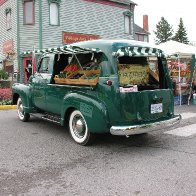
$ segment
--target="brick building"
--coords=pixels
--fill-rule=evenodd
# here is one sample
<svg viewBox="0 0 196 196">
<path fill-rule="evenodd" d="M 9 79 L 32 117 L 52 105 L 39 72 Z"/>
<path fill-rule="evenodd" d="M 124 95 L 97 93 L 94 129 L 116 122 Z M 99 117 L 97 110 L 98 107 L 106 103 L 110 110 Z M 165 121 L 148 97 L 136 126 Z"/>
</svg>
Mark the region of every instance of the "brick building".
<svg viewBox="0 0 196 196">
<path fill-rule="evenodd" d="M 37 49 L 48 48 L 83 40 L 92 39 L 134 39 L 148 42 L 148 20 L 147 16 L 144 16 L 144 26 L 142 28 L 134 24 L 134 8 L 136 4 L 130 0 L 44 0 L 40 1 L 34 0 L 0 0 L 0 63 L 0 67 L 4 65 L 4 69 L 11 70 L 12 64 L 15 72 L 22 72 L 25 67 L 31 61 L 31 57 L 26 55 L 21 62 L 19 56 L 23 51 L 32 50 L 34 46 Z M 20 71 L 17 69 L 21 67 Z"/>
</svg>

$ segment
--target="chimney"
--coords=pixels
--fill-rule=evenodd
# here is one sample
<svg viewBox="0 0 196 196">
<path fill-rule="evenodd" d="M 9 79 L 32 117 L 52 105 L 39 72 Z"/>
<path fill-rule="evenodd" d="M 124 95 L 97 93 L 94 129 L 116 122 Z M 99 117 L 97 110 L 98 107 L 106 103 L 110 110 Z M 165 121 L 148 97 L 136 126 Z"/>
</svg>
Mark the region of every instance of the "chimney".
<svg viewBox="0 0 196 196">
<path fill-rule="evenodd" d="M 143 15 L 143 29 L 148 32 L 149 31 L 148 22 L 148 15 Z"/>
</svg>

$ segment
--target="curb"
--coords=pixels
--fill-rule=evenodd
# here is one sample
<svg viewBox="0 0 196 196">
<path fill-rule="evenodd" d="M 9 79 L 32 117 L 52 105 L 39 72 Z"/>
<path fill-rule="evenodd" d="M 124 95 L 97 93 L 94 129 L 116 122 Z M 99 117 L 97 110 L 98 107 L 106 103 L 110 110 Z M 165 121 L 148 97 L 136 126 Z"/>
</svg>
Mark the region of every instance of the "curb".
<svg viewBox="0 0 196 196">
<path fill-rule="evenodd" d="M 5 110 L 16 109 L 16 105 L 0 105 L 0 110 Z"/>
</svg>

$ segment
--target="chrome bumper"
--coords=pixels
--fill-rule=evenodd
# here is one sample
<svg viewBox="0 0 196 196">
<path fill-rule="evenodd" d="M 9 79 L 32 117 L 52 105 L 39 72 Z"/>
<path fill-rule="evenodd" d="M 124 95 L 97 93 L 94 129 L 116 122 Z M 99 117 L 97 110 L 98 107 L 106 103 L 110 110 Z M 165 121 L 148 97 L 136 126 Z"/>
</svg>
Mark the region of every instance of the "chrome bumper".
<svg viewBox="0 0 196 196">
<path fill-rule="evenodd" d="M 113 135 L 120 135 L 125 136 L 138 134 L 147 133 L 153 131 L 157 131 L 159 130 L 168 128 L 173 126 L 179 123 L 181 119 L 181 115 L 178 115 L 178 116 L 171 119 L 158 122 L 147 124 L 136 125 L 130 126 L 112 126 L 110 129 L 110 133 Z"/>
</svg>

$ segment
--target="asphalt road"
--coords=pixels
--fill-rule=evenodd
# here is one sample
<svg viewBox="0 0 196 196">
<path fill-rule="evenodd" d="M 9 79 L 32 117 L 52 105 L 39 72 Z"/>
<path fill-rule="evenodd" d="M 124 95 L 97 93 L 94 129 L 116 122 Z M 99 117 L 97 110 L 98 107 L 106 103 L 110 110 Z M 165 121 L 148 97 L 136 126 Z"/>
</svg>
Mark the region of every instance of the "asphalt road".
<svg viewBox="0 0 196 196">
<path fill-rule="evenodd" d="M 175 130 L 186 130 L 190 125 L 193 132 L 185 136 L 179 136 L 166 130 L 145 135 L 132 136 L 128 138 L 108 135 L 100 135 L 91 147 L 83 147 L 74 143 L 66 130 L 58 125 L 36 118 L 31 118 L 30 122 L 26 123 L 19 121 L 15 110 L 0 111 L 0 196 L 16 195 L 41 196 L 70 196 L 74 195 L 111 196 L 117 195 L 122 196 L 160 196 L 196 196 L 196 106 L 178 106 L 175 111 L 183 113 L 184 119 L 181 123 Z"/>
</svg>

